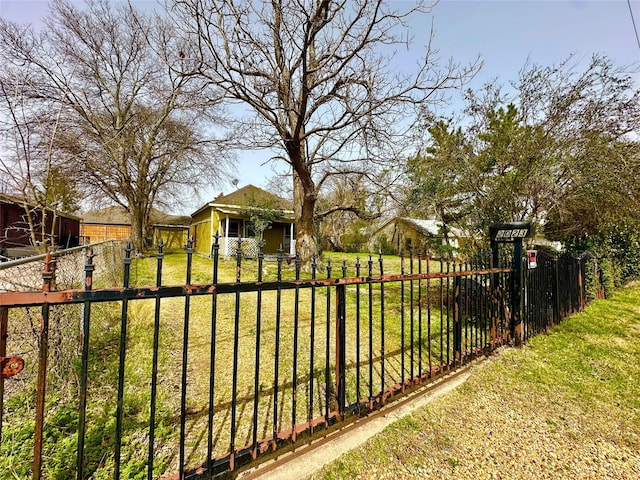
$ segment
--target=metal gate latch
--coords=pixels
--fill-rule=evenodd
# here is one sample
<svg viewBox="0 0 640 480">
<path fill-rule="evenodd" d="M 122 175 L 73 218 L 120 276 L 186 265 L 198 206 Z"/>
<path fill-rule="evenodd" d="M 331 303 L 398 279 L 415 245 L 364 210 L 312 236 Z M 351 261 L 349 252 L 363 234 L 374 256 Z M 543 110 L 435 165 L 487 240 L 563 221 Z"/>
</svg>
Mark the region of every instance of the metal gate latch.
<svg viewBox="0 0 640 480">
<path fill-rule="evenodd" d="M 14 376 L 22 371 L 24 367 L 25 363 L 23 359 L 16 356 L 10 357 L 0 357 L 0 378 L 9 378 Z"/>
</svg>

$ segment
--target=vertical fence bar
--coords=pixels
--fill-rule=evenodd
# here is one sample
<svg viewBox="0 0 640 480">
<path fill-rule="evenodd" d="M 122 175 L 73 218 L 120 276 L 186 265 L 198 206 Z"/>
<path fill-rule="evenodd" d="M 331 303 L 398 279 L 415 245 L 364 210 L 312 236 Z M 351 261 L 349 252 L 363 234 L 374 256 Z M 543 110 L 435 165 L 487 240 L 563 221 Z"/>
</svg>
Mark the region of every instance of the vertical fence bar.
<svg viewBox="0 0 640 480">
<path fill-rule="evenodd" d="M 385 317 L 384 313 L 385 299 L 385 286 L 382 281 L 380 284 L 380 313 L 381 335 L 381 368 L 380 372 L 381 380 L 382 404 L 386 403 L 384 394 L 385 388 Z M 380 276 L 382 277 L 384 273 L 382 254 L 380 251 L 379 256 L 379 262 Z"/>
<path fill-rule="evenodd" d="M 356 286 L 356 311 L 355 315 L 356 327 L 356 399 L 358 406 L 358 411 L 360 411 L 361 405 L 361 370 L 361 332 L 360 323 L 361 319 L 360 316 L 360 286 L 359 282 Z M 356 257 L 355 276 L 359 278 L 361 266 L 359 256 Z"/>
<path fill-rule="evenodd" d="M 367 263 L 368 271 L 367 283 L 368 291 L 368 347 L 369 369 L 369 410 L 373 409 L 373 363 L 374 359 L 373 346 L 373 287 L 372 283 L 373 267 L 372 255 L 369 255 L 369 259 Z"/>
<path fill-rule="evenodd" d="M 158 374 L 159 340 L 161 296 L 156 294 L 155 302 L 152 356 L 151 389 L 150 401 L 149 440 L 147 466 L 147 480 L 153 480 L 153 474 L 155 439 L 155 426 Z M 163 247 L 164 246 L 162 241 L 157 245 L 158 251 L 156 258 L 156 287 L 160 287 L 162 283 Z"/>
<path fill-rule="evenodd" d="M 448 275 L 446 278 L 446 366 L 448 370 L 451 365 L 451 322 L 451 300 L 451 283 L 450 278 Z M 451 264 L 448 258 L 447 260 L 446 265 L 446 270 L 447 276 L 450 272 L 450 268 Z"/>
<path fill-rule="evenodd" d="M 454 353 L 453 360 L 455 366 L 460 366 L 462 359 L 462 339 L 461 316 L 461 277 L 456 275 L 453 279 L 453 345 Z M 453 272 L 455 273 L 457 265 L 453 264 Z"/>
<path fill-rule="evenodd" d="M 346 287 L 343 283 L 336 286 L 336 322 L 335 339 L 336 343 L 335 350 L 336 401 L 336 409 L 339 419 L 343 418 L 345 413 L 346 395 L 346 366 L 345 362 L 346 358 L 346 335 L 345 331 L 346 327 Z"/>
<path fill-rule="evenodd" d="M 490 278 L 491 304 L 489 305 L 490 319 L 489 342 L 491 351 L 497 347 L 498 342 L 499 318 L 499 295 L 500 273 L 491 273 Z M 491 269 L 499 267 L 499 255 L 497 247 L 494 247 L 491 252 L 489 267 Z"/>
<path fill-rule="evenodd" d="M 414 281 L 410 279 L 409 286 L 410 284 L 409 297 L 410 321 L 410 364 L 409 377 L 411 381 L 415 381 L 415 351 L 414 347 L 415 343 L 415 328 L 414 305 Z M 413 250 L 409 248 L 410 268 L 410 275 L 413 275 Z"/>
<path fill-rule="evenodd" d="M 553 282 L 552 286 L 553 298 L 553 315 L 551 323 L 551 327 L 558 323 L 560 319 L 560 292 L 559 281 L 558 258 L 552 259 L 552 276 Z"/>
<path fill-rule="evenodd" d="M 0 357 L 6 357 L 7 351 L 8 327 L 8 318 L 9 308 L 0 305 Z M 2 430 L 3 424 L 4 402 L 4 376 L 0 374 L 0 448 L 2 445 Z"/>
<path fill-rule="evenodd" d="M 256 294 L 256 327 L 255 350 L 254 385 L 253 425 L 252 438 L 253 438 L 252 451 L 252 458 L 256 460 L 258 453 L 258 422 L 260 391 L 260 370 L 259 365 L 260 363 L 261 329 L 262 290 L 258 288 Z M 263 279 L 262 274 L 264 259 L 264 241 L 261 239 L 259 243 L 257 279 L 258 283 L 261 283 Z M 213 378 L 214 365 L 211 366 L 212 378 Z"/>
<path fill-rule="evenodd" d="M 444 314 L 445 308 L 444 301 L 445 303 L 444 290 L 444 281 L 443 277 L 439 277 L 439 296 L 440 330 L 440 340 L 439 363 L 441 370 L 444 365 Z M 443 260 L 441 256 L 439 263 L 441 273 L 443 270 Z"/>
<path fill-rule="evenodd" d="M 406 365 L 405 364 L 405 355 L 406 351 L 405 344 L 406 331 L 405 298 L 405 281 L 401 279 L 400 284 L 400 389 L 404 394 Z M 404 251 L 400 251 L 400 276 L 404 277 L 405 273 L 404 260 Z"/>
<path fill-rule="evenodd" d="M 427 348 L 428 362 L 429 374 L 429 378 L 431 378 L 433 374 L 432 355 L 431 332 L 431 279 L 427 276 L 427 342 L 428 340 Z M 426 273 L 430 275 L 430 258 L 427 254 L 426 259 Z"/>
<path fill-rule="evenodd" d="M 83 318 L 82 335 L 83 341 L 81 367 L 80 392 L 79 420 L 78 425 L 78 442 L 77 465 L 77 479 L 84 479 L 84 449 L 86 422 L 87 392 L 88 382 L 88 360 L 89 350 L 90 322 L 91 302 L 88 301 L 84 303 L 83 312 Z M 92 249 L 88 248 L 86 253 L 85 272 L 85 291 L 92 291 L 94 265 L 93 260 L 94 255 Z"/>
<path fill-rule="evenodd" d="M 326 297 L 325 344 L 325 415 L 326 426 L 329 427 L 329 414 L 330 406 L 329 406 L 332 390 L 330 370 L 330 333 L 331 317 L 330 313 L 331 309 L 331 287 L 327 285 L 326 292 Z M 331 259 L 328 259 L 326 268 L 327 274 L 327 279 L 331 279 Z"/>
<path fill-rule="evenodd" d="M 277 263 L 277 278 L 278 286 L 276 292 L 276 314 L 274 356 L 274 369 L 273 392 L 273 403 L 272 448 L 274 452 L 277 447 L 278 419 L 279 368 L 280 333 L 281 315 L 281 292 L 282 272 L 283 250 L 281 245 L 278 250 Z"/>
<path fill-rule="evenodd" d="M 114 479 L 120 479 L 121 450 L 123 411 L 125 364 L 127 337 L 128 299 L 124 298 L 122 301 L 121 320 L 121 326 L 119 350 L 118 384 L 117 393 L 116 422 L 115 448 L 114 469 Z M 129 242 L 125 248 L 123 284 L 123 290 L 129 289 L 129 280 L 132 248 Z"/>
<path fill-rule="evenodd" d="M 583 278 L 584 272 L 582 259 L 577 259 L 578 277 L 578 281 L 579 303 L 579 307 L 578 311 L 582 311 L 584 308 L 586 303 Z"/>
<path fill-rule="evenodd" d="M 49 324 L 49 304 L 43 304 L 41 310 L 41 319 L 37 381 L 36 412 L 35 420 L 34 441 L 33 470 L 33 479 L 37 480 L 41 479 L 42 465 L 43 434 L 46 386 L 48 348 Z M 48 293 L 51 289 L 53 275 L 51 254 L 47 253 L 43 275 L 43 291 Z"/>
<path fill-rule="evenodd" d="M 311 290 L 310 313 L 310 340 L 309 347 L 310 351 L 309 360 L 309 400 L 307 420 L 311 425 L 310 428 L 311 435 L 315 429 L 311 421 L 314 417 L 314 394 L 315 372 L 315 321 L 316 299 L 316 288 L 314 283 L 312 283 Z M 312 282 L 316 279 L 317 271 L 316 255 L 312 256 L 311 269 L 311 278 Z"/>
<path fill-rule="evenodd" d="M 300 288 L 296 285 L 294 293 L 294 321 L 292 363 L 292 409 L 291 416 L 292 440 L 294 443 L 297 439 L 296 423 L 297 425 L 296 414 L 297 407 L 298 365 L 298 352 L 299 308 Z M 299 253 L 296 253 L 295 262 L 295 279 L 300 281 L 300 272 L 301 262 Z"/>
<path fill-rule="evenodd" d="M 488 310 L 488 306 L 490 302 L 490 275 L 486 274 L 480 274 L 481 286 L 480 307 L 481 313 L 481 321 L 480 344 L 483 349 L 483 353 L 487 352 L 489 341 L 489 334 L 488 336 L 490 322 L 489 320 L 490 316 Z M 489 259 L 486 252 L 482 252 L 479 258 L 480 266 L 481 269 L 487 269 L 489 266 Z"/>
<path fill-rule="evenodd" d="M 490 330 L 490 318 L 491 318 L 489 309 L 491 302 L 490 303 L 491 289 L 491 275 L 487 275 L 483 277 L 482 295 L 480 300 L 481 304 L 481 309 L 483 318 L 482 323 L 481 342 L 486 353 L 489 349 L 490 343 L 490 338 L 489 334 Z M 481 257 L 480 261 L 483 262 L 482 268 L 489 268 L 490 262 L 487 251 Z"/>
<path fill-rule="evenodd" d="M 418 374 L 420 378 L 419 380 L 422 384 L 423 366 L 423 347 L 422 324 L 423 320 L 422 315 L 422 281 L 421 277 L 418 281 Z M 420 251 L 418 252 L 417 259 L 418 270 L 418 274 L 421 275 L 422 271 L 422 267 L 421 262 L 422 260 Z"/>
<path fill-rule="evenodd" d="M 470 332 L 472 346 L 474 353 L 475 351 L 473 359 L 479 356 L 481 341 L 481 302 L 482 292 L 481 288 L 482 282 L 482 278 L 479 272 L 480 268 L 478 257 L 474 256 L 471 260 L 470 269 L 475 272 L 470 278 L 472 292 L 471 295 L 471 311 L 468 316 L 468 320 L 470 323 Z"/>
<path fill-rule="evenodd" d="M 405 280 L 400 280 L 400 314 L 401 330 L 400 339 L 401 343 L 400 350 L 400 381 L 402 394 L 405 390 L 405 375 L 406 371 L 405 358 L 405 343 L 406 329 L 405 322 L 406 324 L 405 311 Z M 405 273 L 405 262 L 404 251 L 400 252 L 401 277 L 404 277 Z"/>
<path fill-rule="evenodd" d="M 208 432 L 206 462 L 207 466 L 207 479 L 213 478 L 213 467 L 212 456 L 214 436 L 213 437 L 215 406 L 215 381 L 216 359 L 217 335 L 217 290 L 214 290 L 211 297 L 211 341 L 209 365 L 209 382 L 208 403 L 209 407 L 207 423 L 207 428 Z M 217 287 L 218 279 L 219 253 L 220 246 L 219 241 L 220 237 L 217 231 L 213 242 L 211 255 L 213 260 L 212 267 L 212 284 Z M 259 289 L 258 294 L 258 304 L 260 307 L 261 293 Z M 259 258 L 259 265 L 261 265 L 261 257 L 262 251 L 260 251 Z M 261 275 L 261 267 L 258 274 Z M 258 310 L 258 317 L 260 314 Z"/>
<path fill-rule="evenodd" d="M 514 250 L 512 280 L 512 309 L 511 336 L 517 346 L 521 346 L 524 340 L 523 332 L 522 309 L 522 266 L 523 262 L 522 255 L 522 239 L 514 241 Z"/>
<path fill-rule="evenodd" d="M 180 417 L 180 435 L 178 475 L 180 480 L 185 479 L 185 461 L 186 457 L 185 452 L 186 429 L 187 396 L 188 354 L 188 344 L 190 316 L 190 297 L 187 291 L 185 294 L 183 335 L 182 356 L 181 386 Z M 189 238 L 186 249 L 187 255 L 186 280 L 186 286 L 191 285 L 192 258 L 193 254 L 193 239 Z"/>
<path fill-rule="evenodd" d="M 237 404 L 238 372 L 239 338 L 240 336 L 240 305 L 241 297 L 240 290 L 236 288 L 235 292 L 234 315 L 233 350 L 232 357 L 232 379 L 231 402 L 231 413 L 230 436 L 229 446 L 230 470 L 233 471 L 235 467 L 235 446 L 236 426 Z M 236 274 L 235 281 L 237 287 L 241 282 L 242 260 L 242 252 L 241 247 L 242 241 L 240 238 L 237 245 L 236 260 Z"/>
<path fill-rule="evenodd" d="M 464 335 L 463 358 L 463 364 L 468 355 L 472 355 L 473 349 L 472 341 L 471 341 L 469 328 L 470 322 L 470 313 L 472 310 L 470 306 L 472 301 L 470 285 L 471 287 L 471 279 L 469 274 L 465 274 L 462 280 L 464 286 L 463 295 L 462 319 L 464 326 Z M 463 268 L 465 272 L 469 272 L 469 266 L 465 260 Z"/>
</svg>

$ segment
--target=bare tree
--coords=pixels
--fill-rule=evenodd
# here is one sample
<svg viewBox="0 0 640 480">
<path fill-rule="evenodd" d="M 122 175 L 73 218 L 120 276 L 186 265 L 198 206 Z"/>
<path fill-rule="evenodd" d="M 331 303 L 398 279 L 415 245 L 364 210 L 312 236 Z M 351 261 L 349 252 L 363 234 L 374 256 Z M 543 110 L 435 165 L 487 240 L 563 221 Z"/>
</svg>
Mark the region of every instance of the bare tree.
<svg viewBox="0 0 640 480">
<path fill-rule="evenodd" d="M 67 0 L 54 0 L 51 4 L 51 13 L 40 32 L 0 19 L 0 44 L 5 63 L 30 69 L 34 88 L 30 98 L 60 109 L 65 126 L 55 145 L 59 154 L 73 160 L 74 167 L 82 176 L 87 192 L 94 197 L 99 196 L 125 208 L 131 215 L 132 239 L 137 250 L 142 250 L 145 228 L 152 206 L 163 200 L 170 200 L 171 194 L 185 195 L 184 189 L 215 183 L 224 177 L 230 159 L 216 113 L 217 100 L 211 88 L 204 94 L 204 83 L 190 72 L 194 67 L 187 58 L 194 58 L 187 45 L 180 42 L 170 24 L 155 14 L 143 14 L 128 4 L 114 5 L 106 0 L 88 1 L 83 9 Z"/>
<path fill-rule="evenodd" d="M 0 78 L 0 143 L 3 152 L 0 158 L 0 171 L 2 175 L 0 191 L 11 195 L 21 206 L 24 212 L 22 223 L 8 227 L 22 230 L 22 234 L 37 251 L 44 252 L 54 247 L 55 234 L 60 213 L 74 213 L 77 208 L 78 193 L 73 186 L 72 174 L 63 174 L 64 167 L 54 153 L 54 144 L 60 129 L 60 108 L 56 111 L 52 105 L 32 101 L 31 94 L 30 71 L 5 68 Z"/>
<path fill-rule="evenodd" d="M 242 103 L 254 115 L 239 120 L 252 126 L 251 135 L 246 138 L 246 146 L 271 148 L 282 153 L 277 159 L 286 162 L 291 167 L 296 221 L 297 250 L 305 263 L 317 254 L 316 229 L 316 202 L 323 183 L 334 175 L 372 175 L 389 166 L 388 161 L 395 159 L 406 143 L 405 136 L 411 126 L 415 108 L 440 100 L 443 89 L 459 85 L 475 71 L 477 64 L 462 69 L 452 63 L 440 66 L 429 41 L 420 63 L 400 68 L 393 60 L 399 48 L 407 48 L 411 41 L 407 22 L 415 15 L 430 12 L 430 6 L 419 2 L 404 12 L 395 10 L 396 4 L 379 0 L 284 0 L 262 1 L 227 0 L 174 0 L 172 12 L 199 50 L 202 75 L 221 88 L 229 98 Z M 353 209 L 354 205 L 342 205 L 347 209 Z"/>
</svg>

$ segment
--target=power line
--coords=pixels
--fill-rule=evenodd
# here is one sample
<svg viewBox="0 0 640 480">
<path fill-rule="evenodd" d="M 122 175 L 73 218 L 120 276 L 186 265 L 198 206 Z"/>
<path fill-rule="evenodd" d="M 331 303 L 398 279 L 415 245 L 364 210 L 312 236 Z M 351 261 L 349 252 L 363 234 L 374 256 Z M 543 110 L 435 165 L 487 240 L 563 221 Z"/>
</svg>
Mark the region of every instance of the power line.
<svg viewBox="0 0 640 480">
<path fill-rule="evenodd" d="M 630 12 L 632 22 L 636 38 L 638 46 L 639 50 L 640 48 L 640 39 L 633 14 L 631 6 L 631 1 L 627 0 L 628 7 Z"/>
</svg>

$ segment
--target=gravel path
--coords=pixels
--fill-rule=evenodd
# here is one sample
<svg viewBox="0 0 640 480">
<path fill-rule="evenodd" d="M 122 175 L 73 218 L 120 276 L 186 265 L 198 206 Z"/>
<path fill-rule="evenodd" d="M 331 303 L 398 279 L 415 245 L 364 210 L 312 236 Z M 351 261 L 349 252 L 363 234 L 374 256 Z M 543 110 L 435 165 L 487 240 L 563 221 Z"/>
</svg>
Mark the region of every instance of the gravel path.
<svg viewBox="0 0 640 480">
<path fill-rule="evenodd" d="M 548 397 L 542 396 L 532 397 L 515 384 L 494 385 L 487 388 L 481 371 L 467 383 L 445 398 L 438 400 L 427 409 L 415 413 L 411 421 L 399 422 L 394 428 L 401 441 L 386 446 L 388 458 L 397 458 L 399 462 L 382 461 L 379 468 L 368 463 L 366 471 L 346 478 L 371 479 L 396 478 L 512 479 L 640 479 L 640 440 L 637 426 L 616 420 L 612 412 L 594 405 L 586 410 L 561 401 L 553 401 L 554 391 L 548 392 Z M 431 427 L 418 432 L 406 427 L 413 422 Z M 420 440 L 416 443 L 403 441 L 402 437 Z M 414 443 L 413 451 L 407 451 L 407 443 Z M 479 394 L 480 384 L 484 393 Z"/>
</svg>

